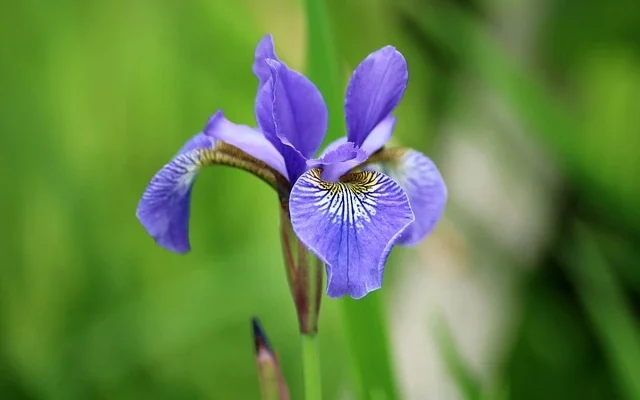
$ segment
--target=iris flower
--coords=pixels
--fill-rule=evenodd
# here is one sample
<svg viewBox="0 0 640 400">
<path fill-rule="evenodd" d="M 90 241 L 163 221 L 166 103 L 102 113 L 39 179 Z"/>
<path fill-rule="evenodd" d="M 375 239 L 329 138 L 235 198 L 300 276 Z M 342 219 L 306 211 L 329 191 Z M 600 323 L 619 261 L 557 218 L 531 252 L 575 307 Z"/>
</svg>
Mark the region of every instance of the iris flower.
<svg viewBox="0 0 640 400">
<path fill-rule="evenodd" d="M 394 244 L 415 245 L 432 230 L 442 215 L 447 196 L 445 184 L 435 165 L 428 157 L 413 149 L 384 147 L 391 137 L 396 120 L 392 113 L 402 98 L 408 82 L 407 64 L 401 53 L 389 45 L 368 55 L 353 72 L 346 91 L 345 105 L 346 135 L 330 144 L 316 157 L 326 132 L 328 113 L 321 94 L 312 82 L 302 74 L 291 69 L 276 56 L 272 37 L 268 34 L 258 43 L 252 70 L 260 81 L 254 106 L 258 128 L 231 123 L 219 110 L 210 118 L 203 131 L 189 140 L 172 160 L 155 175 L 143 195 L 137 210 L 137 216 L 147 231 L 162 246 L 179 254 L 190 250 L 188 234 L 190 197 L 196 174 L 202 167 L 217 164 L 236 166 L 251 172 L 276 188 L 297 238 L 326 265 L 327 293 L 330 297 L 350 296 L 358 299 L 381 287 L 386 260 Z"/>
</svg>

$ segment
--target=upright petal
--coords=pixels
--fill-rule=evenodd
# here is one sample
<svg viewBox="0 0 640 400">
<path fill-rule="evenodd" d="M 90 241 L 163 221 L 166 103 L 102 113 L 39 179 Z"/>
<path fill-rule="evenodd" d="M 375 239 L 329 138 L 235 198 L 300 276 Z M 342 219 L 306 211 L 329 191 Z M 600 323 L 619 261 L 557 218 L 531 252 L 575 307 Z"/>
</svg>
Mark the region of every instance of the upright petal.
<svg viewBox="0 0 640 400">
<path fill-rule="evenodd" d="M 268 34 L 263 37 L 258 44 L 255 51 L 254 63 L 252 68 L 253 72 L 259 79 L 259 87 L 262 87 L 271 77 L 270 67 L 265 62 L 266 59 L 270 59 L 279 60 L 275 52 L 275 48 L 273 38 L 271 34 Z"/>
<path fill-rule="evenodd" d="M 143 226 L 159 245 L 177 253 L 184 253 L 190 250 L 188 233 L 190 209 L 189 207 L 193 182 L 199 169 L 208 163 L 210 156 L 216 145 L 216 140 L 204 134 L 198 134 L 185 144 L 180 152 L 154 176 L 143 194 L 138 206 L 136 214 Z"/>
<path fill-rule="evenodd" d="M 321 157 L 322 157 L 338 148 L 348 142 L 347 136 L 343 136 L 333 141 L 327 145 L 323 151 L 322 150 Z"/>
<path fill-rule="evenodd" d="M 293 187 L 289 203 L 292 226 L 299 239 L 326 264 L 328 278 L 327 293 L 330 297 L 339 297 L 349 295 L 354 298 L 361 298 L 368 293 L 381 287 L 385 263 L 389 253 L 398 236 L 414 219 L 408 199 L 401 187 L 387 176 L 373 171 L 365 171 L 344 176 L 342 182 L 329 182 L 322 180 L 319 169 L 312 169 L 301 176 Z"/>
<path fill-rule="evenodd" d="M 361 147 L 372 130 L 396 108 L 404 93 L 408 79 L 408 71 L 406 62 L 401 53 L 391 46 L 387 46 L 366 57 L 356 69 L 351 78 L 347 88 L 345 103 L 345 111 L 348 139 Z"/>
<path fill-rule="evenodd" d="M 388 116 L 375 126 L 364 141 L 361 147 L 369 156 L 380 149 L 388 142 L 392 135 L 396 122 L 396 118 L 392 116 Z"/>
<path fill-rule="evenodd" d="M 415 220 L 399 237 L 398 244 L 411 245 L 416 244 L 432 231 L 442 216 L 447 200 L 447 188 L 441 175 L 434 163 L 427 157 L 421 153 L 411 149 L 388 149 L 380 156 L 384 161 L 368 165 L 367 169 L 385 173 L 396 181 L 407 193 L 411 207 L 415 215 Z"/>
<path fill-rule="evenodd" d="M 235 124 L 226 119 L 222 111 L 217 111 L 209 120 L 204 131 L 207 135 L 236 147 L 255 158 L 262 161 L 280 173 L 286 178 L 288 176 L 283 156 L 262 133 L 248 126 Z"/>
<path fill-rule="evenodd" d="M 307 165 L 309 168 L 322 167 L 322 179 L 332 182 L 338 181 L 340 177 L 355 167 L 363 163 L 367 158 L 367 154 L 361 149 L 350 142 L 346 142 L 334 149 L 327 152 L 321 157 L 317 159 L 308 160 Z"/>
<path fill-rule="evenodd" d="M 259 89 L 255 104 L 255 109 L 256 119 L 261 130 L 267 139 L 280 153 L 283 156 L 286 167 L 289 180 L 293 183 L 306 169 L 306 164 L 307 158 L 302 155 L 288 140 L 284 140 L 279 137 L 277 131 L 274 116 L 274 89 L 273 82 L 271 79 Z"/>
<path fill-rule="evenodd" d="M 258 121 L 261 127 L 273 128 L 276 134 L 285 144 L 289 144 L 299 151 L 304 157 L 309 158 L 313 157 L 324 139 L 327 127 L 327 108 L 321 94 L 312 82 L 302 74 L 288 68 L 284 63 L 268 58 L 266 62 L 271 70 L 272 91 L 270 102 L 270 107 L 265 107 L 271 112 L 270 121 L 264 121 L 265 115 L 261 115 L 262 120 Z"/>
</svg>

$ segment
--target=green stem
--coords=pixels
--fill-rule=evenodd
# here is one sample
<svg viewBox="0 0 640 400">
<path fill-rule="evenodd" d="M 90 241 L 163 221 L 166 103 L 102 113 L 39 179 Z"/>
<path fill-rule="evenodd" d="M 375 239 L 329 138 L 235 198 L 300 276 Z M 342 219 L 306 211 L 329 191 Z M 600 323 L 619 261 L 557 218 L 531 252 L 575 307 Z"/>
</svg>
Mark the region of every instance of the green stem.
<svg viewBox="0 0 640 400">
<path fill-rule="evenodd" d="M 308 332 L 301 332 L 302 341 L 303 363 L 304 375 L 305 400 L 321 400 L 321 380 L 318 344 L 317 322 L 314 324 L 315 330 Z M 307 291 L 308 295 L 307 300 L 311 306 L 308 307 L 309 313 L 309 320 L 313 321 L 317 321 L 317 315 L 318 310 L 315 305 L 319 305 L 318 295 L 321 294 L 317 283 L 321 283 L 322 275 L 318 276 L 318 272 L 321 272 L 321 265 L 315 258 L 306 264 L 307 268 Z M 308 255 L 306 251 L 301 251 L 302 254 Z"/>
<path fill-rule="evenodd" d="M 321 400 L 321 386 L 320 369 L 318 345 L 318 338 L 317 333 L 302 334 L 303 371 L 304 375 L 304 380 L 305 400 Z"/>
<path fill-rule="evenodd" d="M 303 366 L 304 376 L 305 396 L 306 400 L 321 400 L 321 382 L 317 335 L 318 335 L 318 317 L 322 294 L 323 280 L 323 263 L 299 241 L 292 229 L 288 210 L 283 206 L 281 213 L 281 233 L 284 259 L 287 272 L 287 276 L 296 308 L 302 342 Z"/>
</svg>

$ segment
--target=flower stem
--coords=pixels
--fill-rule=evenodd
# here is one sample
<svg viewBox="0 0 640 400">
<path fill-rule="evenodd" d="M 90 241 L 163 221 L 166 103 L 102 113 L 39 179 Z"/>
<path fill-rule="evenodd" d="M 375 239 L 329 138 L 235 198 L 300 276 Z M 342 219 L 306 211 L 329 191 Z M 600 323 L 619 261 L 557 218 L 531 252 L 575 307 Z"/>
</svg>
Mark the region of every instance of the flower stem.
<svg viewBox="0 0 640 400">
<path fill-rule="evenodd" d="M 318 337 L 317 333 L 301 334 L 302 340 L 303 366 L 304 380 L 305 400 L 321 400 L 321 388 L 320 367 L 318 345 Z"/>
<path fill-rule="evenodd" d="M 318 346 L 318 342 L 317 323 L 320 299 L 320 293 L 322 285 L 322 272 L 321 267 L 322 265 L 314 256 L 313 259 L 304 263 L 307 268 L 306 272 L 307 294 L 307 302 L 312 305 L 308 307 L 309 313 L 308 320 L 313 321 L 317 321 L 311 326 L 315 329 L 301 332 L 302 344 L 304 377 L 305 397 L 306 400 L 321 400 L 321 385 L 320 364 Z M 307 251 L 300 249 L 300 254 L 306 257 L 310 255 Z"/>
<path fill-rule="evenodd" d="M 287 276 L 297 313 L 302 344 L 305 395 L 305 400 L 321 400 L 321 388 L 320 367 L 318 347 L 318 316 L 322 297 L 323 279 L 323 263 L 298 240 L 293 231 L 291 224 L 286 201 L 282 201 L 281 214 L 281 233 L 283 253 Z"/>
</svg>

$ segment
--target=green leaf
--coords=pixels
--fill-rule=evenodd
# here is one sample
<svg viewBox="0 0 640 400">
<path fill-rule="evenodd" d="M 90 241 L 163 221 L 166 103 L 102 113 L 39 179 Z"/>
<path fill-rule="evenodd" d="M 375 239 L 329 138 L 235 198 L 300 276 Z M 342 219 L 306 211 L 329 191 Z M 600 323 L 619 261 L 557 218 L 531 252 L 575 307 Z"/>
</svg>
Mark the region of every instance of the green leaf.
<svg viewBox="0 0 640 400">
<path fill-rule="evenodd" d="M 356 301 L 349 299 L 342 300 L 342 308 L 347 336 L 347 341 L 352 353 L 357 394 L 359 399 L 385 399 L 389 400 L 398 398 L 396 384 L 388 349 L 388 339 L 382 304 L 379 293 L 373 293 L 363 299 Z M 323 95 L 329 110 L 329 132 L 327 140 L 333 140 L 343 135 L 342 120 L 343 109 L 342 92 L 343 84 L 339 74 L 340 61 L 337 56 L 332 38 L 332 31 L 325 1 L 321 0 L 305 0 L 308 31 L 308 58 L 307 73 L 310 78 L 319 88 Z"/>
<path fill-rule="evenodd" d="M 441 358 L 460 393 L 465 400 L 482 400 L 487 398 L 483 393 L 481 385 L 479 381 L 467 366 L 462 356 L 459 352 L 450 330 L 444 319 L 441 318 L 435 328 L 437 345 Z"/>
<path fill-rule="evenodd" d="M 388 333 L 381 292 L 377 291 L 369 294 L 363 299 L 355 300 L 348 298 L 341 300 L 348 345 L 354 359 L 356 379 L 359 385 L 358 398 L 363 399 L 390 400 L 399 398 L 397 387 L 390 357 Z"/>
<path fill-rule="evenodd" d="M 577 224 L 574 228 L 575 234 L 575 240 L 565 258 L 567 266 L 567 270 L 576 286 L 579 298 L 589 317 L 599 338 L 618 384 L 626 398 L 630 400 L 636 400 L 640 399 L 640 344 L 640 331 L 637 325 L 630 305 L 619 280 L 614 274 L 613 270 L 601 253 L 596 240 L 584 226 Z"/>
</svg>

